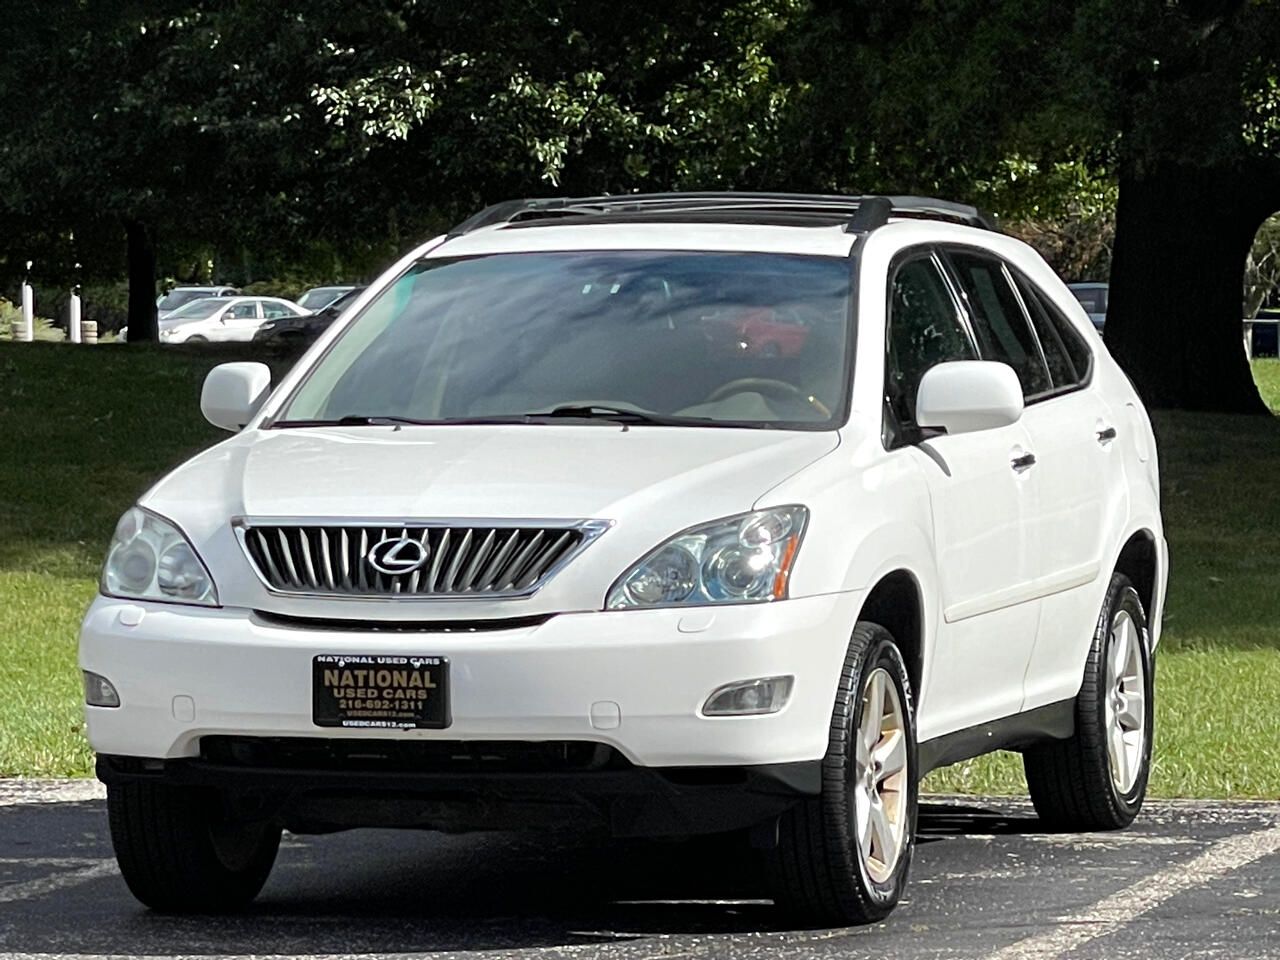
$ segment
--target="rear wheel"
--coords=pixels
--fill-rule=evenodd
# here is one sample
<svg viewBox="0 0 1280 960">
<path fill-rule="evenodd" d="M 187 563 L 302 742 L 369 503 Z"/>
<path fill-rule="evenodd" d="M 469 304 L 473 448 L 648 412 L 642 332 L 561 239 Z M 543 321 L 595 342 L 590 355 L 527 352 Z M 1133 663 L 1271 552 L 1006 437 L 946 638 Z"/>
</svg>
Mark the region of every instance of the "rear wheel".
<svg viewBox="0 0 1280 960">
<path fill-rule="evenodd" d="M 913 704 L 909 677 L 900 653 L 887 629 L 872 623 L 858 623 L 849 646 L 832 717 L 828 751 L 823 763 L 821 795 L 803 801 L 780 819 L 777 848 L 772 852 L 770 865 L 776 903 L 802 922 L 826 925 L 863 924 L 882 920 L 896 905 L 904 889 L 914 845 L 918 773 Z"/>
<path fill-rule="evenodd" d="M 1075 732 L 1070 739 L 1050 742 L 1025 750 L 1024 763 L 1030 795 L 1041 821 L 1056 829 L 1076 831 L 1120 829 L 1130 824 L 1142 806 L 1149 774 L 1154 716 L 1154 668 L 1145 614 L 1140 597 L 1127 577 L 1118 573 L 1113 576 L 1096 629 L 1076 707 Z"/>
<path fill-rule="evenodd" d="M 118 784 L 108 787 L 108 811 L 112 841 L 121 872 L 132 894 L 145 905 L 162 912 L 195 913 L 227 912 L 247 905 L 260 892 L 274 863 L 281 835 L 281 827 L 266 821 L 241 821 L 228 814 L 215 791 L 155 784 Z"/>
</svg>

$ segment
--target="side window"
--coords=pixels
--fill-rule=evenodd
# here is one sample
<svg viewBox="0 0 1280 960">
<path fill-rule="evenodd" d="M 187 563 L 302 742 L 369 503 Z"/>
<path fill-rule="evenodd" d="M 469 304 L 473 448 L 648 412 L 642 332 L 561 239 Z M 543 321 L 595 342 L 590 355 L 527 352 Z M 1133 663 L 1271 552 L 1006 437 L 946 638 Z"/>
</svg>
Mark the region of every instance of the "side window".
<svg viewBox="0 0 1280 960">
<path fill-rule="evenodd" d="M 886 398 L 900 423 L 914 423 L 916 395 L 920 381 L 926 371 L 936 364 L 951 360 L 976 359 L 976 353 L 945 281 L 931 257 L 926 255 L 909 261 L 899 267 L 892 281 L 886 364 Z"/>
<path fill-rule="evenodd" d="M 1041 298 L 1031 283 L 1024 276 L 1016 275 L 1015 281 L 1036 332 L 1046 360 L 1054 389 L 1059 390 L 1077 385 L 1084 379 L 1084 372 L 1076 368 Z"/>
<path fill-rule="evenodd" d="M 1039 346 L 999 260 L 965 251 L 950 251 L 949 256 L 954 266 L 971 315 L 980 351 L 984 358 L 1005 362 L 1015 370 L 1027 399 L 1052 390 L 1049 373 L 1041 356 Z"/>
<path fill-rule="evenodd" d="M 245 301 L 232 305 L 228 310 L 226 316 L 227 320 L 240 320 L 255 319 L 257 316 L 257 306 L 256 301 Z"/>
<path fill-rule="evenodd" d="M 262 305 L 263 307 L 263 315 L 265 319 L 274 319 L 292 316 L 292 311 L 282 304 L 268 301 L 264 301 Z"/>
<path fill-rule="evenodd" d="M 1018 285 L 1044 351 L 1055 389 L 1074 387 L 1087 381 L 1093 356 L 1083 338 L 1061 311 L 1024 276 L 1018 275 Z"/>
<path fill-rule="evenodd" d="M 1046 296 L 1037 291 L 1033 291 L 1036 300 L 1052 325 L 1076 372 L 1078 382 L 1082 382 L 1088 378 L 1092 367 L 1093 353 L 1082 335 L 1057 306 Z"/>
</svg>

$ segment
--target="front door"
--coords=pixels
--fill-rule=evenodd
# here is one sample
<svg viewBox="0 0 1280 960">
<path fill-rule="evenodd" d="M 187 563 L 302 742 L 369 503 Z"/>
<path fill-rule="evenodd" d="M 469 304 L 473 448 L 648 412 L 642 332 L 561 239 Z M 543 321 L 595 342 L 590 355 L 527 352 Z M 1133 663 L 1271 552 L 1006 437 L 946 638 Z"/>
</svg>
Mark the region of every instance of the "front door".
<svg viewBox="0 0 1280 960">
<path fill-rule="evenodd" d="M 936 642 L 921 697 L 919 738 L 925 740 L 1018 712 L 1023 698 L 1023 679 L 1036 634 L 1039 605 L 1028 596 L 1038 556 L 1034 534 L 1035 494 L 1025 462 L 1030 440 L 1022 424 L 917 442 L 914 435 L 915 394 L 924 372 L 937 363 L 978 358 L 974 340 L 936 258 L 925 252 L 900 262 L 891 281 L 892 298 L 889 322 L 886 393 L 892 427 L 886 431 L 886 440 L 914 458 L 930 490 L 940 603 L 935 613 Z"/>
</svg>

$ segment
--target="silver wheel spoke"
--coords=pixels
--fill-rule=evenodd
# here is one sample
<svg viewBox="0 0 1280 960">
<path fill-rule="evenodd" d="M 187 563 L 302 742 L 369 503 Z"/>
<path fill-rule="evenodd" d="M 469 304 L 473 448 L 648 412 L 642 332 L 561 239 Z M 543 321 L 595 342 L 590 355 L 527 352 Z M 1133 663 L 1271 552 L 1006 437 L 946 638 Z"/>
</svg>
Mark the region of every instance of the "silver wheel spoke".
<svg viewBox="0 0 1280 960">
<path fill-rule="evenodd" d="M 879 773 L 878 780 L 882 781 L 902 771 L 906 766 L 907 761 L 906 740 L 905 735 L 901 729 L 889 732 L 876 748 L 872 756 L 879 766 Z"/>
<path fill-rule="evenodd" d="M 856 775 L 861 778 L 864 775 L 871 760 L 871 751 L 863 737 L 860 735 L 854 738 L 855 742 L 855 747 Z"/>
<path fill-rule="evenodd" d="M 871 798 L 863 791 L 859 791 L 862 795 L 863 802 L 859 804 L 858 815 L 858 841 L 864 860 L 869 860 L 872 855 L 872 805 Z"/>
<path fill-rule="evenodd" d="M 1113 683 L 1117 681 L 1123 676 L 1125 665 L 1128 659 L 1129 637 L 1129 626 L 1131 622 L 1127 616 L 1120 618 L 1113 629 L 1109 669 L 1110 679 Z"/>
<path fill-rule="evenodd" d="M 884 711 L 884 672 L 877 670 L 872 675 L 869 681 L 864 699 L 860 730 L 862 740 L 868 750 L 873 750 L 880 738 Z"/>
<path fill-rule="evenodd" d="M 872 806 L 870 812 L 870 830 L 873 846 L 872 856 L 886 866 L 890 866 L 896 860 L 897 846 L 894 836 L 894 831 L 884 808 L 878 803 Z"/>
<path fill-rule="evenodd" d="M 1122 730 L 1140 732 L 1145 722 L 1145 698 L 1141 689 L 1132 692 L 1122 693 L 1123 705 L 1117 716 L 1117 721 Z"/>
<path fill-rule="evenodd" d="M 1109 734 L 1111 750 L 1111 754 L 1115 768 L 1114 772 L 1117 780 L 1122 785 L 1127 783 L 1129 778 L 1128 769 L 1128 755 L 1123 733 L 1118 724 L 1112 726 Z"/>
</svg>

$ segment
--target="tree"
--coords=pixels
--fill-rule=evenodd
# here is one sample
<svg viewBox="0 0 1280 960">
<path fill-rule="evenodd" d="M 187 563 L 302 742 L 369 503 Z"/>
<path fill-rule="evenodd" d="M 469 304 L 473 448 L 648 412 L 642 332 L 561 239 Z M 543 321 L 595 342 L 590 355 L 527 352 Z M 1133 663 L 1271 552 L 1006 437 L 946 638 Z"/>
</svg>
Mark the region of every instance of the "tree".
<svg viewBox="0 0 1280 960">
<path fill-rule="evenodd" d="M 1254 319 L 1266 302 L 1280 290 L 1280 216 L 1271 216 L 1258 231 L 1246 262 L 1243 319 Z"/>
<path fill-rule="evenodd" d="M 274 4 L 219 5 L 194 3 L 96 4 L 58 2 L 31 9 L 11 27 L 0 90 L 26 89 L 28 98 L 0 97 L 0 125 L 18 132 L 0 142 L 0 180 L 10 186 L 0 196 L 7 229 L 0 234 L 9 263 L 47 251 L 45 267 L 77 261 L 100 275 L 114 276 L 128 263 L 130 342 L 156 338 L 157 244 L 166 243 L 170 257 L 190 259 L 196 250 L 254 247 L 262 254 L 309 242 L 337 162 L 325 152 L 333 133 L 310 103 L 310 53 L 320 42 L 294 12 Z"/>
<path fill-rule="evenodd" d="M 857 0 L 851 3 L 816 3 L 795 65 L 809 67 L 814 121 L 872 184 L 982 198 L 984 185 L 999 181 L 1002 164 L 1034 168 L 1028 193 L 1033 200 L 1060 163 L 1115 175 L 1119 185 L 1107 341 L 1148 401 L 1157 406 L 1264 412 L 1240 346 L 1240 291 L 1246 256 L 1258 226 L 1280 205 L 1280 6 L 1273 0 L 960 0 L 945 5 L 927 0 Z"/>
</svg>

